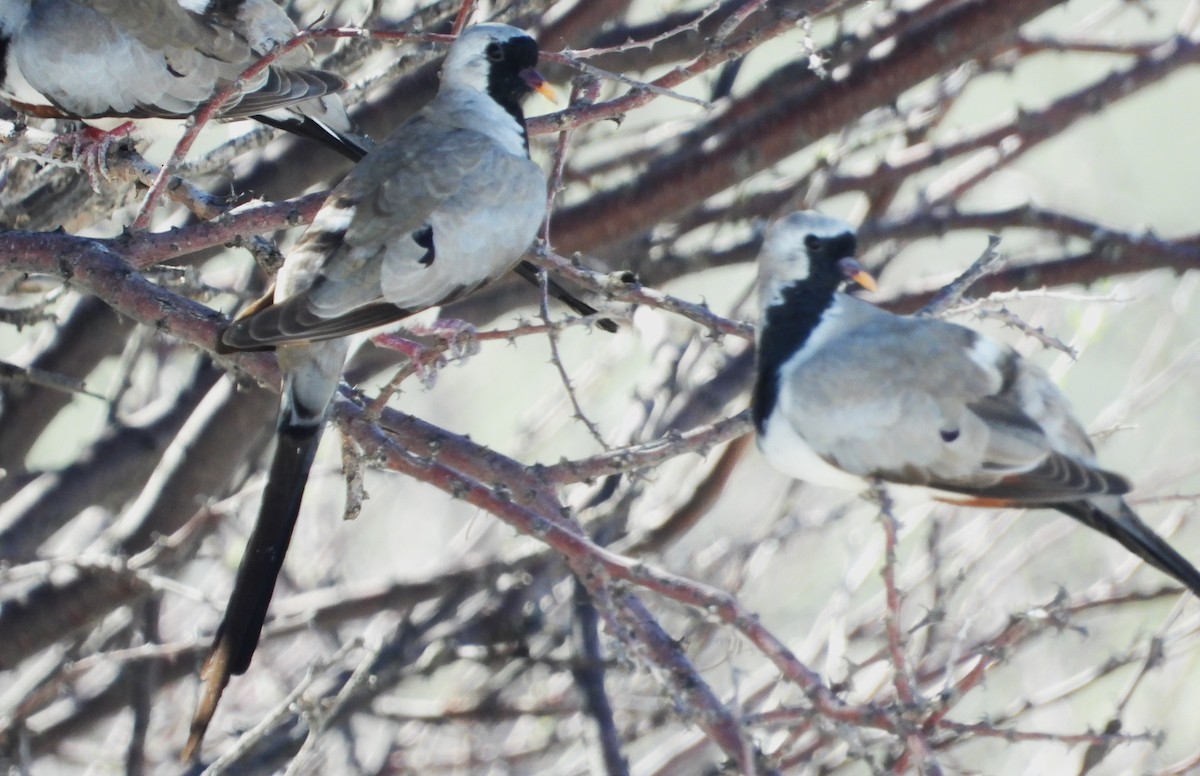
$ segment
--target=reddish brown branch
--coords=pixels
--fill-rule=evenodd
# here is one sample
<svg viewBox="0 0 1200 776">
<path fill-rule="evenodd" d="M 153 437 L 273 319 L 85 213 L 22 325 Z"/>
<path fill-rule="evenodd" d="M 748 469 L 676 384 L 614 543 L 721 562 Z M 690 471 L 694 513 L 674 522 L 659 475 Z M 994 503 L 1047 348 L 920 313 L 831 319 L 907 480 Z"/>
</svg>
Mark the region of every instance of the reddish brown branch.
<svg viewBox="0 0 1200 776">
<path fill-rule="evenodd" d="M 1058 4 L 1061 0 L 1016 0 L 1002 4 L 980 0 L 959 3 L 928 24 L 916 27 L 897 41 L 889 54 L 855 63 L 844 77 L 820 81 L 814 79 L 791 95 L 779 95 L 752 116 L 719 133 L 703 128 L 696 134 L 712 141 L 660 161 L 654 174 L 601 193 L 558 214 L 556 221 L 556 242 L 568 251 L 591 249 L 633 236 L 671 217 L 699 199 L 716 194 L 753 173 L 766 168 L 868 112 L 894 100 L 897 95 L 944 70 L 947 66 L 989 53 L 1005 43 L 1004 31 L 1015 31 L 1020 25 Z"/>
</svg>

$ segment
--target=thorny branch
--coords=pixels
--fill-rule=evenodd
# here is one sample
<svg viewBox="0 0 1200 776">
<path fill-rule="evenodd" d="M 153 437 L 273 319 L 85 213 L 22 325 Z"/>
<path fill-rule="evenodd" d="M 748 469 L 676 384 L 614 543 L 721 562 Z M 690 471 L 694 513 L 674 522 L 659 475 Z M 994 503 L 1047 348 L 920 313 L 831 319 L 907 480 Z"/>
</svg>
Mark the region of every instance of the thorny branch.
<svg viewBox="0 0 1200 776">
<path fill-rule="evenodd" d="M 1154 228 L 1159 201 L 1128 214 L 1087 201 L 1016 205 L 993 192 L 1038 172 L 1031 153 L 1054 154 L 1076 132 L 1157 86 L 1168 91 L 1197 56 L 1196 10 L 1144 37 L 1125 34 L 1128 20 L 1160 3 L 1102 4 L 1079 24 L 1048 12 L 1055 0 L 928 2 L 907 10 L 835 2 L 728 0 L 628 23 L 629 2 L 533 0 L 500 10 L 503 19 L 546 30 L 544 65 L 595 80 L 587 97 L 528 123 L 537 155 L 542 134 L 560 133 L 551 161 L 554 205 L 543 245 L 529 258 L 623 325 L 612 338 L 544 303 L 539 318 L 484 326 L 473 336 L 484 351 L 448 373 L 433 396 L 519 418 L 475 360 L 549 347 L 554 381 L 529 366 L 520 383 L 526 406 L 554 406 L 565 382 L 576 414 L 613 447 L 596 456 L 561 439 L 579 429 L 566 409 L 504 434 L 461 427 L 470 414 L 415 417 L 438 409 L 410 390 L 402 414 L 369 374 L 389 374 L 404 388 L 413 370 L 367 348 L 333 415 L 352 465 L 351 492 L 365 524 L 397 523 L 454 524 L 405 490 L 416 479 L 472 509 L 445 557 L 390 563 L 388 575 L 348 580 L 333 548 L 349 530 L 332 522 L 281 589 L 254 674 L 276 678 L 275 693 L 223 728 L 249 732 L 213 743 L 222 769 L 301 770 L 320 758 L 350 771 L 487 769 L 476 744 L 528 773 L 587 760 L 586 737 L 510 733 L 541 719 L 574 726 L 586 710 L 569 693 L 572 578 L 590 594 L 607 661 L 591 714 L 602 724 L 608 772 L 698 773 L 722 759 L 744 774 L 853 767 L 936 773 L 949 762 L 981 768 L 976 741 L 999 739 L 1016 762 L 1030 753 L 1145 770 L 1148 757 L 1182 773 L 1199 759 L 1170 718 L 1145 715 L 1145 697 L 1189 697 L 1190 681 L 1162 679 L 1195 655 L 1200 627 L 1188 598 L 1168 612 L 1178 593 L 1111 553 L 1076 575 L 1065 562 L 1094 546 L 1066 523 L 895 506 L 881 541 L 865 541 L 855 508 L 809 488 L 781 497 L 748 449 L 752 313 L 740 305 L 764 221 L 794 207 L 844 208 L 839 195 L 856 194 L 863 248 L 884 259 L 890 309 L 954 306 L 967 290 L 981 302 L 958 310 L 999 317 L 1022 335 L 1090 357 L 1062 317 L 1102 318 L 1116 331 L 1142 288 L 1163 298 L 1144 350 L 1169 352 L 1196 303 L 1200 232 Z M 258 140 L 234 140 L 207 156 L 188 149 L 231 92 L 214 95 L 161 169 L 125 148 L 110 161 L 113 179 L 99 196 L 67 165 L 36 165 L 52 135 L 4 117 L 0 248 L 4 317 L 26 350 L 4 355 L 0 465 L 0 764 L 28 770 L 39 757 L 64 762 L 115 735 L 110 721 L 132 708 L 135 728 L 123 749 L 130 771 L 169 760 L 155 731 L 179 727 L 165 694 L 187 686 L 212 629 L 234 516 L 254 501 L 260 430 L 271 410 L 279 373 L 269 353 L 215 360 L 247 389 L 240 392 L 203 367 L 225 315 L 253 293 L 234 266 L 245 249 L 269 269 L 281 258 L 269 236 L 310 223 L 338 173 L 316 161 L 280 169 L 264 156 L 245 178 L 223 178 L 231 154 L 262 154 Z M 334 46 L 373 124 L 396 125 L 435 81 L 427 58 L 478 8 L 465 0 L 424 5 L 415 18 L 393 19 L 375 2 L 370 30 L 331 6 L 328 29 L 310 29 L 245 73 L 248 79 L 293 46 Z M 1177 447 L 1134 503 L 1186 538 L 1196 502 L 1197 451 Z M 990 92 L 998 107 L 948 123 L 990 81 L 1055 58 L 1107 62 L 1039 101 Z M 72 420 L 71 393 L 86 389 L 107 426 L 67 467 L 29 453 Z M 1005 267 L 955 253 L 949 273 L 905 265 L 905 251 L 981 230 L 1003 238 Z M 1196 367 L 1186 354 L 1105 398 L 1144 403 Z M 485 321 L 533 303 L 529 289 L 500 283 L 467 300 Z M 1119 282 L 1135 290 L 1119 304 L 1011 290 Z M 455 687 L 430 714 L 387 712 L 433 674 Z M 123 350 L 131 322 L 151 328 L 150 346 L 130 351 L 112 390 L 97 365 Z M 373 739 L 355 723 L 370 718 L 441 730 L 438 744 L 394 730 Z M 1111 699 L 1095 719 L 1051 714 L 1100 694 Z M 314 475 L 304 522 L 321 519 L 324 479 Z M 383 49 L 413 58 L 380 74 L 370 55 Z M 478 384 L 466 395 L 446 386 L 461 370 Z M 1155 137 L 1119 141 L 1132 161 Z M 464 676 L 482 669 L 492 681 L 467 693 Z M 1057 679 L 1031 688 L 1010 681 L 1013 673 Z M 1142 420 L 1117 407 L 1111 429 Z M 1166 190 L 1191 156 L 1154 182 Z M 1109 177 L 1102 188 L 1123 197 L 1128 182 Z M 285 196 L 266 194 L 271 178 L 289 182 Z M 34 342 L 35 325 L 59 341 Z"/>
</svg>

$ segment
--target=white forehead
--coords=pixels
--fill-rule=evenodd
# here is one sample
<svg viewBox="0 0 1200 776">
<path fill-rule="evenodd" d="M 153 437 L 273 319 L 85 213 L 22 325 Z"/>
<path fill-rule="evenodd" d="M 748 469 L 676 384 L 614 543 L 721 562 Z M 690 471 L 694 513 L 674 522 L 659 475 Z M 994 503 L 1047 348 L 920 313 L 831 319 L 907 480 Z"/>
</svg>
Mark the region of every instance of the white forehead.
<svg viewBox="0 0 1200 776">
<path fill-rule="evenodd" d="M 504 24 L 481 24 L 466 28 L 454 42 L 447 57 L 446 68 L 451 69 L 464 63 L 468 60 L 482 60 L 486 47 L 493 42 L 502 43 L 515 38 L 530 37 L 523 29 Z"/>
<path fill-rule="evenodd" d="M 801 261 L 807 266 L 807 254 L 804 241 L 810 235 L 823 239 L 833 238 L 848 234 L 853 235 L 855 230 L 850 224 L 840 219 L 822 214 L 815 211 L 800 211 L 785 216 L 770 227 L 766 235 L 763 248 L 763 256 L 770 261 L 779 262 L 794 262 Z"/>
<path fill-rule="evenodd" d="M 802 244 L 805 237 L 812 235 L 823 239 L 827 239 L 854 233 L 854 228 L 843 220 L 814 211 L 799 211 L 784 217 L 774 224 L 769 232 L 768 239 L 792 241 Z"/>
</svg>

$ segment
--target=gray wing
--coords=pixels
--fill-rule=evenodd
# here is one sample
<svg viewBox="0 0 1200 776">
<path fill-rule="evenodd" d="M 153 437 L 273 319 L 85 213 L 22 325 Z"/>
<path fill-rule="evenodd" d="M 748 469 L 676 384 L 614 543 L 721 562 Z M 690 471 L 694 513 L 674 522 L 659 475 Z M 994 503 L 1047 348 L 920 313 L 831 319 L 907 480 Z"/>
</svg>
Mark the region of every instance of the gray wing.
<svg viewBox="0 0 1200 776">
<path fill-rule="evenodd" d="M 421 114 L 358 165 L 334 192 L 292 252 L 278 278 L 274 304 L 234 322 L 222 337 L 225 345 L 238 349 L 256 349 L 291 342 L 327 339 L 382 325 L 457 298 L 509 269 L 529 245 L 544 212 L 544 177 L 534 162 L 502 152 L 487 138 L 471 130 L 444 127 Z"/>
<path fill-rule="evenodd" d="M 17 65 L 30 84 L 67 115 L 89 118 L 106 116 L 175 118 L 189 115 L 218 89 L 239 76 L 258 55 L 275 43 L 284 28 L 295 30 L 282 10 L 272 5 L 267 21 L 255 25 L 255 38 L 270 30 L 271 38 L 250 41 L 236 25 L 237 20 L 192 13 L 173 0 L 43 0 L 35 5 L 27 25 L 12 45 Z M 274 66 L 247 85 L 243 97 L 221 111 L 224 118 L 244 117 L 322 97 L 343 88 L 346 83 L 337 76 L 310 68 Z M 289 64 L 302 65 L 308 54 L 294 51 Z"/>
<path fill-rule="evenodd" d="M 212 18 L 184 9 L 177 0 L 72 0 L 76 4 L 94 9 L 126 33 L 151 48 L 161 50 L 176 47 L 193 48 L 211 58 L 226 62 L 240 62 L 249 60 L 251 52 L 250 42 L 243 36 L 236 34 L 230 26 L 215 24 Z M 51 4 L 43 0 L 42 5 Z"/>
<path fill-rule="evenodd" d="M 1074 500 L 1095 494 L 1128 492 L 1126 480 L 1095 467 L 1090 442 L 1070 413 L 1065 399 L 1045 374 L 1008 348 L 963 327 L 935 320 L 903 318 L 878 311 L 855 309 L 866 320 L 830 341 L 810 358 L 783 373 L 788 386 L 780 400 L 786 419 L 817 454 L 833 465 L 860 476 L 926 486 L 987 499 L 1033 504 Z"/>
</svg>

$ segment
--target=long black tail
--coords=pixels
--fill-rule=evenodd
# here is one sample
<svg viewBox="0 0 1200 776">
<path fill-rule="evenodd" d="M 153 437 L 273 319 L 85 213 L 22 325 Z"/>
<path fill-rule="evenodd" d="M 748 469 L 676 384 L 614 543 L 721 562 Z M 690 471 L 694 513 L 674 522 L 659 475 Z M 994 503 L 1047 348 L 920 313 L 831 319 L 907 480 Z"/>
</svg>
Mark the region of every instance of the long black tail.
<svg viewBox="0 0 1200 776">
<path fill-rule="evenodd" d="M 198 755 L 201 742 L 231 675 L 239 675 L 246 671 L 256 650 L 277 579 L 288 548 L 323 424 L 281 428 L 258 518 L 245 550 L 225 612 L 201 674 L 202 686 L 188 741 L 183 753 L 184 760 L 192 760 Z"/>
<path fill-rule="evenodd" d="M 1151 529 L 1119 497 L 1105 497 L 1099 504 L 1094 501 L 1085 501 L 1054 505 L 1055 508 L 1079 520 L 1088 526 L 1109 536 L 1153 566 L 1178 580 L 1195 594 L 1200 596 L 1200 571 L 1190 562 Z"/>
<path fill-rule="evenodd" d="M 311 117 L 299 115 L 290 115 L 286 118 L 262 114 L 257 114 L 251 117 L 261 123 L 317 142 L 355 162 L 359 161 L 369 152 L 371 144 L 368 139 L 349 133 L 337 131 L 322 122 Z"/>
</svg>

